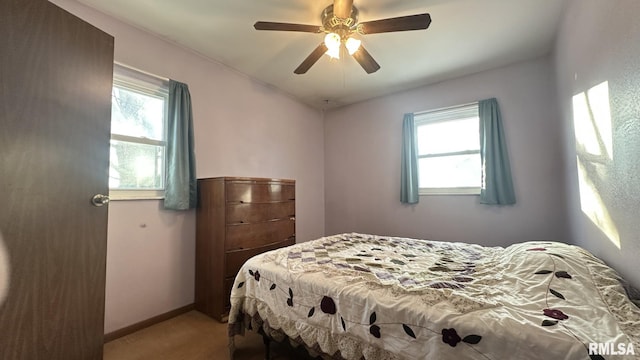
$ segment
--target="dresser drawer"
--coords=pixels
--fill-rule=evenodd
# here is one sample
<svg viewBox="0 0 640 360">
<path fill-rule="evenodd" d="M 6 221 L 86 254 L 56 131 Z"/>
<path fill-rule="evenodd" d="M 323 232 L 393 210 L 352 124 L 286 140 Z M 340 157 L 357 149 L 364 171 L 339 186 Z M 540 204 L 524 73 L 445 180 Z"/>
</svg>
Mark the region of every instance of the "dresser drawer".
<svg viewBox="0 0 640 360">
<path fill-rule="evenodd" d="M 261 253 L 272 250 L 295 244 L 295 238 L 291 238 L 284 241 L 279 242 L 260 247 L 244 250 L 237 250 L 226 252 L 225 269 L 225 277 L 235 277 L 242 265 L 250 258 Z"/>
<path fill-rule="evenodd" d="M 295 236 L 295 220 L 286 219 L 247 224 L 230 224 L 226 226 L 226 235 L 227 239 L 225 243 L 225 251 L 247 249 L 251 249 L 286 240 Z"/>
<path fill-rule="evenodd" d="M 227 202 L 264 203 L 294 200 L 295 198 L 295 185 L 276 183 L 269 184 L 265 183 L 237 182 L 226 182 L 226 198 Z"/>
<path fill-rule="evenodd" d="M 292 201 L 284 201 L 286 202 L 264 203 L 240 203 L 228 204 L 226 208 L 226 224 L 249 223 L 262 222 L 270 220 L 281 219 L 287 219 L 295 216 L 295 203 Z"/>
</svg>

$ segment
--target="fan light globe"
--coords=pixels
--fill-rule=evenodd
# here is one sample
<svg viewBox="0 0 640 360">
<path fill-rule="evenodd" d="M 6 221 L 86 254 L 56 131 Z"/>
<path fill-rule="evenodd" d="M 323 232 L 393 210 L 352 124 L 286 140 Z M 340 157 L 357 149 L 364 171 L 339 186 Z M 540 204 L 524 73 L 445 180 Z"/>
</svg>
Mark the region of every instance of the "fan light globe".
<svg viewBox="0 0 640 360">
<path fill-rule="evenodd" d="M 325 37 L 324 42 L 328 50 L 326 53 L 333 58 L 339 58 L 339 50 L 341 43 L 341 39 L 339 35 L 335 33 L 328 33 Z"/>
<path fill-rule="evenodd" d="M 359 48 L 361 44 L 361 41 L 357 39 L 352 38 L 348 38 L 345 44 L 346 47 L 349 54 L 349 55 L 353 55 Z"/>
<path fill-rule="evenodd" d="M 340 48 L 338 47 L 336 48 L 331 48 L 326 51 L 326 54 L 330 57 L 334 59 L 339 59 L 340 57 Z"/>
</svg>

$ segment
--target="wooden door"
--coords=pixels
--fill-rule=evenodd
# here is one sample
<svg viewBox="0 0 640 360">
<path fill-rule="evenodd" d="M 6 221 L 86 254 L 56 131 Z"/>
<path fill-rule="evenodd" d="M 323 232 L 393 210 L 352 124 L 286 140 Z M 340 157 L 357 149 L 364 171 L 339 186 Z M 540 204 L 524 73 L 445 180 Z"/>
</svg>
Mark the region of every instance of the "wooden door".
<svg viewBox="0 0 640 360">
<path fill-rule="evenodd" d="M 93 207 L 90 201 L 94 194 L 107 194 L 110 126 L 110 99 L 113 63 L 113 38 L 47 1 L 39 0 L 1 0 L 0 5 L 0 225 L 4 246 L 0 245 L 1 259 L 8 259 L 9 281 L 6 297 L 0 307 L 0 359 L 86 360 L 102 358 L 106 253 L 107 207 Z"/>
</svg>

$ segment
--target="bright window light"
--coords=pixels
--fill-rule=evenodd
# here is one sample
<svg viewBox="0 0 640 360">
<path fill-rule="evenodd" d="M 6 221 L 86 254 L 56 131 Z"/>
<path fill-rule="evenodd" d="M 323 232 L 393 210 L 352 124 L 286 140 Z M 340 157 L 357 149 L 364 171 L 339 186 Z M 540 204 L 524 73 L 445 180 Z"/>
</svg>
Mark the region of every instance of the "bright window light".
<svg viewBox="0 0 640 360">
<path fill-rule="evenodd" d="M 574 123 L 576 139 L 579 150 L 584 151 L 589 154 L 599 156 L 604 156 L 611 160 L 613 156 L 611 114 L 609 102 L 608 82 L 604 82 L 592 88 L 587 92 L 583 92 L 573 97 L 573 107 Z"/>
<path fill-rule="evenodd" d="M 415 114 L 415 121 L 418 150 L 419 187 L 422 194 L 479 194 L 481 185 L 481 169 L 479 129 L 478 104 L 474 104 L 420 113 Z"/>
<path fill-rule="evenodd" d="M 117 199 L 162 198 L 164 190 L 166 133 L 168 97 L 168 82 L 116 65 L 114 73 L 114 80 L 112 95 L 111 141 L 109 178 L 110 198 Z"/>
<path fill-rule="evenodd" d="M 609 100 L 608 82 L 604 82 L 582 93 L 576 94 L 573 98 L 573 115 L 576 144 L 578 178 L 581 210 L 602 232 L 616 247 L 620 249 L 620 236 L 615 223 L 603 198 L 599 188 L 606 180 L 613 158 L 613 147 L 611 114 Z"/>
<path fill-rule="evenodd" d="M 578 156 L 577 160 L 578 170 L 578 176 L 581 210 L 607 237 L 619 250 L 621 248 L 620 237 L 616 226 L 596 186 L 590 177 L 584 165 Z"/>
</svg>

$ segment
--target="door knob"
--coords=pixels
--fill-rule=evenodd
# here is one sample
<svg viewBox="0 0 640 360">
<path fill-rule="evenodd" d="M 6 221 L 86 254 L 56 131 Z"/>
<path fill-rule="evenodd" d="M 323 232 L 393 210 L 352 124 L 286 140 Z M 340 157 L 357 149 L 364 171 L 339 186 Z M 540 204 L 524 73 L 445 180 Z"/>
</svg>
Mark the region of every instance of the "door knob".
<svg viewBox="0 0 640 360">
<path fill-rule="evenodd" d="M 94 206 L 99 207 L 100 207 L 109 203 L 109 197 L 105 195 L 101 194 L 96 194 L 91 200 L 91 202 Z"/>
</svg>

